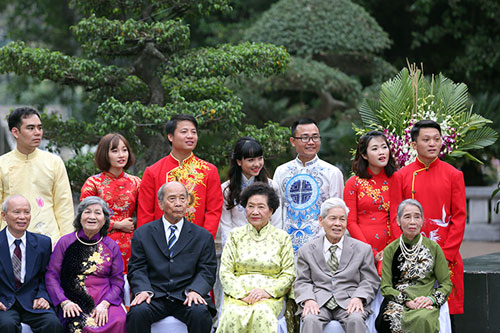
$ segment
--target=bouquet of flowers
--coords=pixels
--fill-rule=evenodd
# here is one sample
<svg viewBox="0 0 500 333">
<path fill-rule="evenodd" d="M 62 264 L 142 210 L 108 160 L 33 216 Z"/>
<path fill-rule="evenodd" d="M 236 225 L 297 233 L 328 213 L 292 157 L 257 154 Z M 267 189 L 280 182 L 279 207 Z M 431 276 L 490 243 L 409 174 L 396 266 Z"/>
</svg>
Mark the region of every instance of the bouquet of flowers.
<svg viewBox="0 0 500 333">
<path fill-rule="evenodd" d="M 491 121 L 471 111 L 472 107 L 468 102 L 469 98 L 466 85 L 462 83 L 457 84 L 441 74 L 427 79 L 417 67 L 413 65 L 404 69 L 394 78 L 382 84 L 379 100 L 365 100 L 361 105 L 359 110 L 363 124 L 361 128 L 354 126 L 355 133 L 360 136 L 371 130 L 378 130 L 384 133 L 390 143 L 393 154 L 400 167 L 415 161 L 416 151 L 412 150 L 410 132 L 412 127 L 419 120 L 428 119 L 436 121 L 441 127 L 443 140 L 440 157 L 466 157 L 479 163 L 483 163 L 468 152 L 469 150 L 480 149 L 493 144 L 499 136 L 494 130 L 487 126 Z"/>
</svg>

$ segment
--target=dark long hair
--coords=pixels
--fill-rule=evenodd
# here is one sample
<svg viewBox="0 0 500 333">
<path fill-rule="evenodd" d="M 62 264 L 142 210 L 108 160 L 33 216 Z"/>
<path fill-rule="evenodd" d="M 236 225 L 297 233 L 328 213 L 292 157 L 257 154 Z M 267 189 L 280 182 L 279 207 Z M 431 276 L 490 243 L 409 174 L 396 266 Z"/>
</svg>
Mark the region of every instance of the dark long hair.
<svg viewBox="0 0 500 333">
<path fill-rule="evenodd" d="M 368 170 L 369 162 L 361 156 L 363 155 L 367 156 L 367 149 L 370 141 L 375 138 L 382 137 L 387 145 L 389 149 L 389 159 L 387 164 L 384 168 L 386 175 L 390 178 L 397 170 L 397 165 L 392 153 L 390 145 L 387 139 L 383 133 L 379 131 L 370 131 L 364 135 L 360 138 L 358 144 L 354 160 L 353 159 L 352 169 L 356 176 L 366 179 L 370 179 L 372 177 Z"/>
<path fill-rule="evenodd" d="M 242 168 L 238 165 L 237 161 L 246 158 L 258 157 L 263 156 L 263 151 L 262 147 L 254 138 L 248 137 L 242 137 L 236 142 L 231 159 L 230 166 L 227 177 L 229 181 L 229 185 L 226 189 L 224 195 L 227 201 L 227 210 L 231 209 L 240 203 L 240 199 L 242 180 Z M 260 181 L 266 183 L 268 182 L 268 173 L 264 165 L 259 174 L 255 177 L 255 181 Z"/>
</svg>

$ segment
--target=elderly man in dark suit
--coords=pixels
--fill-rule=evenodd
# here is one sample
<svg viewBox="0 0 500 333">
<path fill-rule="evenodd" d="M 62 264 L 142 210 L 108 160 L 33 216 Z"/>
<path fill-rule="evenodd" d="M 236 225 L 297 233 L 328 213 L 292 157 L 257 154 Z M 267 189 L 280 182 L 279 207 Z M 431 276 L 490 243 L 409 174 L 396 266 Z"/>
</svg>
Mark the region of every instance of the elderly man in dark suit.
<svg viewBox="0 0 500 333">
<path fill-rule="evenodd" d="M 0 333 L 21 332 L 21 322 L 28 324 L 34 332 L 63 332 L 62 325 L 50 305 L 50 300 L 45 285 L 45 269 L 48 264 L 52 249 L 50 237 L 32 233 L 27 231 L 31 218 L 31 209 L 28 200 L 20 195 L 14 195 L 6 198 L 2 206 L 2 217 L 6 222 L 7 226 L 0 233 Z"/>
<path fill-rule="evenodd" d="M 210 233 L 206 230 L 188 221 L 184 218 L 190 197 L 184 185 L 178 182 L 169 182 L 160 187 L 158 194 L 159 205 L 164 213 L 161 219 L 146 224 L 137 229 L 134 234 L 131 245 L 131 256 L 128 268 L 128 277 L 132 292 L 135 297 L 131 303 L 131 309 L 127 316 L 127 329 L 129 333 L 150 331 L 151 324 L 168 316 L 173 316 L 186 324 L 189 332 L 210 332 L 212 319 L 215 309 L 208 295 L 215 282 L 216 270 L 217 265 L 214 241 Z"/>
<path fill-rule="evenodd" d="M 295 300 L 299 306 L 299 312 L 302 316 L 301 332 L 314 333 L 321 333 L 326 325 L 332 320 L 338 320 L 346 332 L 366 332 L 365 320 L 370 312 L 369 305 L 374 298 L 380 283 L 375 267 L 371 246 L 345 235 L 348 210 L 343 200 L 338 198 L 331 198 L 322 203 L 319 221 L 325 232 L 325 236 L 310 241 L 299 250 L 297 261 L 297 277 L 294 283 Z"/>
</svg>

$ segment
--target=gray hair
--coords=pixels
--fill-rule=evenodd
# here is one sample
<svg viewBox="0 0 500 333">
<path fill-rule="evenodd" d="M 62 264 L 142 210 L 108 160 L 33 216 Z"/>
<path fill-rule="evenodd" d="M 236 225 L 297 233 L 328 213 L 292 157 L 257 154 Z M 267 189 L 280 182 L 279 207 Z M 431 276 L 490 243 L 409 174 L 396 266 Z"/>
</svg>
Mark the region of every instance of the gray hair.
<svg viewBox="0 0 500 333">
<path fill-rule="evenodd" d="M 7 197 L 2 204 L 1 208 L 4 213 L 7 214 L 10 200 L 18 197 L 23 198 L 27 200 L 29 205 L 31 206 L 29 202 L 24 196 L 19 194 L 15 194 Z"/>
<path fill-rule="evenodd" d="M 403 201 L 398 205 L 397 214 L 397 219 L 399 220 L 401 219 L 405 208 L 409 205 L 415 206 L 419 209 L 423 219 L 424 215 L 422 206 L 417 200 L 413 199 L 407 199 Z"/>
<path fill-rule="evenodd" d="M 324 219 L 326 216 L 329 210 L 333 208 L 340 208 L 344 209 L 347 218 L 349 212 L 349 208 L 348 208 L 343 200 L 339 198 L 334 197 L 328 199 L 322 203 L 321 208 L 320 216 Z"/>
<path fill-rule="evenodd" d="M 165 195 L 164 190 L 167 185 L 168 184 L 172 182 L 166 182 L 160 187 L 157 193 L 157 197 L 159 201 L 163 201 Z M 189 198 L 189 193 L 187 189 L 184 184 L 183 185 L 182 183 L 175 181 L 180 184 L 184 187 L 186 193 L 186 197 Z"/>
<path fill-rule="evenodd" d="M 82 229 L 81 218 L 83 211 L 88 207 L 95 204 L 99 204 L 103 211 L 105 218 L 105 222 L 103 226 L 100 231 L 100 236 L 106 236 L 110 225 L 110 214 L 111 216 L 110 210 L 107 204 L 104 200 L 99 197 L 95 196 L 89 196 L 82 200 L 79 205 L 77 209 L 77 214 L 73 222 L 73 225 L 76 231 L 80 231 Z"/>
</svg>

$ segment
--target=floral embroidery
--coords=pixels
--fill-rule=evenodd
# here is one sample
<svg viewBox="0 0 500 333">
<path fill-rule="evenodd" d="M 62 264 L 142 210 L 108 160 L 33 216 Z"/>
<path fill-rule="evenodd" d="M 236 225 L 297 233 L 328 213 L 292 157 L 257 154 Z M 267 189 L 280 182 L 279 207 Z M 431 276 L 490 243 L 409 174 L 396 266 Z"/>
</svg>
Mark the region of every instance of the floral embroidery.
<svg viewBox="0 0 500 333">
<path fill-rule="evenodd" d="M 373 203 L 379 206 L 379 210 L 383 209 L 389 212 L 390 205 L 390 201 L 385 202 L 382 193 L 388 191 L 389 189 L 388 185 L 383 185 L 380 189 L 373 187 L 376 185 L 376 181 L 373 179 L 365 179 L 356 177 L 356 185 L 359 185 L 360 189 L 358 196 L 359 199 L 363 198 L 366 195 L 373 199 Z M 388 182 L 385 180 L 384 184 Z"/>
</svg>

